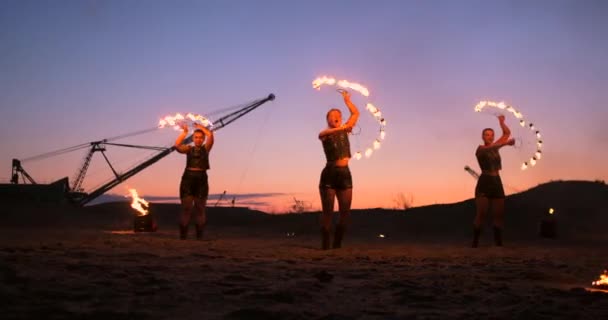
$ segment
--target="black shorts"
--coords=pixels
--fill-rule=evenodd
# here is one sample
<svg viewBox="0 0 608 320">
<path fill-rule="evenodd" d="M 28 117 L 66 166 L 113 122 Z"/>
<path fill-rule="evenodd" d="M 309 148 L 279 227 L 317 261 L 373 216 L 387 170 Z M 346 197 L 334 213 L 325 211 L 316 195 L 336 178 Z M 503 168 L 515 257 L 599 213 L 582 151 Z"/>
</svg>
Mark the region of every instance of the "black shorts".
<svg viewBox="0 0 608 320">
<path fill-rule="evenodd" d="M 353 187 L 352 178 L 351 173 L 348 166 L 343 167 L 339 167 L 328 165 L 322 171 L 320 179 L 319 188 L 325 188 L 342 190 L 343 189 L 349 189 Z"/>
<path fill-rule="evenodd" d="M 184 198 L 190 196 L 201 199 L 203 198 L 207 198 L 209 190 L 207 173 L 205 171 L 185 170 L 182 176 L 180 186 L 180 198 Z"/>
<path fill-rule="evenodd" d="M 475 190 L 475 197 L 500 198 L 505 198 L 505 194 L 500 176 L 494 176 L 483 174 L 479 177 Z"/>
</svg>

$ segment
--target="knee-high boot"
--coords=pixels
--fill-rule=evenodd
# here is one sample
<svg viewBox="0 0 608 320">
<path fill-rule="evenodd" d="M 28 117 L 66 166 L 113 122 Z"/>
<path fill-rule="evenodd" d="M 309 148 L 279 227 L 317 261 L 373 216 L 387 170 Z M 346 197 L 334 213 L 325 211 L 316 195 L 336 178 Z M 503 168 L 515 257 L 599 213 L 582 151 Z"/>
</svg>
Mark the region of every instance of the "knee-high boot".
<svg viewBox="0 0 608 320">
<path fill-rule="evenodd" d="M 328 250 L 330 247 L 330 231 L 322 227 L 321 229 L 322 243 L 322 249 L 324 250 Z"/>
<path fill-rule="evenodd" d="M 338 224 L 335 229 L 333 245 L 333 248 L 341 248 L 341 246 L 345 231 L 346 231 L 346 227 L 344 225 L 340 224 Z"/>
<path fill-rule="evenodd" d="M 501 246 L 503 245 L 502 232 L 502 228 L 495 226 L 494 229 L 494 237 L 495 245 L 497 246 Z"/>
<path fill-rule="evenodd" d="M 184 225 L 181 225 L 179 226 L 180 230 L 180 238 L 181 240 L 185 240 L 187 237 L 188 229 L 188 225 L 182 226 Z"/>
<path fill-rule="evenodd" d="M 474 235 L 472 245 L 471 247 L 473 248 L 477 248 L 479 243 L 479 239 L 481 234 L 481 228 L 479 227 L 474 227 Z"/>
</svg>

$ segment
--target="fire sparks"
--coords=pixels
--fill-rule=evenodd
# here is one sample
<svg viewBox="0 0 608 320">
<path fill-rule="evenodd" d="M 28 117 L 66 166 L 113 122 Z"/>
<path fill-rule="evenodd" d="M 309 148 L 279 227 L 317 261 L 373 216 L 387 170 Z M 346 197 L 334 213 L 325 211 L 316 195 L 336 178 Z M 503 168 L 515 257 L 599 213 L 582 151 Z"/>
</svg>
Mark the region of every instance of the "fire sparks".
<svg viewBox="0 0 608 320">
<path fill-rule="evenodd" d="M 130 195 L 131 196 L 133 200 L 131 204 L 131 207 L 137 211 L 139 216 L 143 216 L 148 214 L 148 210 L 143 207 L 144 205 L 146 208 L 150 205 L 149 204 L 145 199 L 139 197 L 137 192 L 136 189 L 129 189 Z"/>
<path fill-rule="evenodd" d="M 600 279 L 596 281 L 594 281 L 593 280 L 592 285 L 596 287 L 602 286 L 600 287 L 608 287 L 608 272 L 607 270 L 603 270 L 605 271 L 600 275 Z"/>
<path fill-rule="evenodd" d="M 336 85 L 336 84 L 340 87 L 358 92 L 367 98 L 370 95 L 369 90 L 365 87 L 358 83 L 354 83 L 347 80 L 337 80 L 331 77 L 324 76 L 318 78 L 314 80 L 312 84 L 314 89 L 320 90 L 322 85 Z"/>
<path fill-rule="evenodd" d="M 325 76 L 318 78 L 313 81 L 313 88 L 319 90 L 320 90 L 320 87 L 325 84 L 330 85 L 335 85 L 336 81 L 334 78 L 329 78 Z"/>
<path fill-rule="evenodd" d="M 539 130 L 537 129 L 533 123 L 526 124 L 522 113 L 518 111 L 512 106 L 508 105 L 504 102 L 484 101 L 480 101 L 474 108 L 475 112 L 481 112 L 484 108 L 491 107 L 506 111 L 512 114 L 515 118 L 519 119 L 519 124 L 523 127 L 527 127 L 532 131 L 535 136 L 536 140 L 536 149 L 534 154 L 531 158 L 521 164 L 521 170 L 526 170 L 528 167 L 536 165 L 537 161 L 541 159 L 541 151 L 542 145 L 541 134 Z"/>
<path fill-rule="evenodd" d="M 379 137 L 372 141 L 372 146 L 367 148 L 363 151 L 359 150 L 355 153 L 354 158 L 358 160 L 362 158 L 364 153 L 366 158 L 370 158 L 374 150 L 379 150 L 381 143 L 385 138 L 386 134 L 385 132 L 386 122 L 381 111 L 372 103 L 366 103 L 366 109 L 379 124 L 380 126 Z M 343 89 L 355 91 L 365 97 L 369 97 L 370 93 L 368 89 L 362 85 L 358 83 L 351 82 L 347 80 L 337 80 L 332 77 L 322 76 L 313 80 L 312 85 L 313 89 L 320 90 L 323 85 L 327 85 L 331 86 L 335 85 Z"/>
<path fill-rule="evenodd" d="M 185 116 L 180 113 L 176 113 L 174 116 L 168 115 L 163 118 L 159 120 L 158 126 L 159 128 L 172 127 L 177 131 L 182 130 L 181 125 L 188 122 L 188 121 L 194 123 L 198 123 L 206 127 L 210 127 L 213 125 L 211 121 L 205 117 L 199 114 L 187 113 Z"/>
</svg>

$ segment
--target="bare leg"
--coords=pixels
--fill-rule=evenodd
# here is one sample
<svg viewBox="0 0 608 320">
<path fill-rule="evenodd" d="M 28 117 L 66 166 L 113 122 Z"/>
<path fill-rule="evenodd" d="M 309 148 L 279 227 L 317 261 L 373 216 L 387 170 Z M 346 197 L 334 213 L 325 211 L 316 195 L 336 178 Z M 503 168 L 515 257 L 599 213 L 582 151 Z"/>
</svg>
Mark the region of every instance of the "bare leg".
<svg viewBox="0 0 608 320">
<path fill-rule="evenodd" d="M 493 199 L 490 200 L 492 212 L 494 220 L 494 238 L 496 246 L 502 246 L 502 232 L 504 224 L 504 199 Z"/>
<path fill-rule="evenodd" d="M 180 239 L 187 239 L 188 226 L 190 222 L 193 204 L 193 197 L 188 196 L 181 199 L 181 205 L 182 211 L 180 215 L 179 223 L 180 231 Z"/>
<path fill-rule="evenodd" d="M 321 230 L 322 238 L 322 249 L 326 250 L 329 249 L 329 236 L 331 228 L 336 192 L 334 189 L 326 188 L 320 188 L 320 194 L 322 205 L 322 213 L 320 219 Z"/>
<path fill-rule="evenodd" d="M 350 211 L 352 200 L 352 188 L 348 188 L 350 189 L 338 190 L 336 194 L 338 200 L 340 216 L 338 225 L 336 227 L 334 238 L 333 248 L 340 248 L 343 237 L 347 227 L 350 223 Z"/>
<path fill-rule="evenodd" d="M 494 226 L 499 228 L 503 228 L 504 224 L 504 199 L 493 199 L 491 200 L 490 201 L 491 207 L 494 220 Z"/>
<path fill-rule="evenodd" d="M 202 198 L 200 199 L 196 199 L 195 202 L 196 224 L 196 234 L 198 240 L 202 239 L 203 233 L 204 228 L 206 224 L 206 198 Z"/>
<path fill-rule="evenodd" d="M 489 206 L 489 199 L 485 197 L 477 197 L 476 200 L 476 215 L 474 221 L 474 227 L 477 228 L 481 228 L 484 222 L 488 212 Z"/>
<path fill-rule="evenodd" d="M 489 206 L 489 199 L 486 197 L 476 197 L 476 215 L 474 221 L 474 237 L 472 247 L 475 248 L 478 246 L 479 239 L 481 232 L 482 226 L 484 222 L 487 215 L 488 210 Z"/>
</svg>

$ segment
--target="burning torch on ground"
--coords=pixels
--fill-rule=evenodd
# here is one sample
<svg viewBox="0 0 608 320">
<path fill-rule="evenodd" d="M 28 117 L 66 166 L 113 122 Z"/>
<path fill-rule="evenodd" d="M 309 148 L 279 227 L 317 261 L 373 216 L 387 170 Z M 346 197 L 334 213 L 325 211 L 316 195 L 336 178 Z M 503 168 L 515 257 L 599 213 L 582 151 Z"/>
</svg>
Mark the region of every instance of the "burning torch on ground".
<svg viewBox="0 0 608 320">
<path fill-rule="evenodd" d="M 134 222 L 133 224 L 135 232 L 155 232 L 158 227 L 156 221 L 149 211 L 149 203 L 144 199 L 139 197 L 137 191 L 134 189 L 129 189 L 130 195 L 132 199 L 131 207 L 137 211 L 134 217 Z"/>
</svg>

